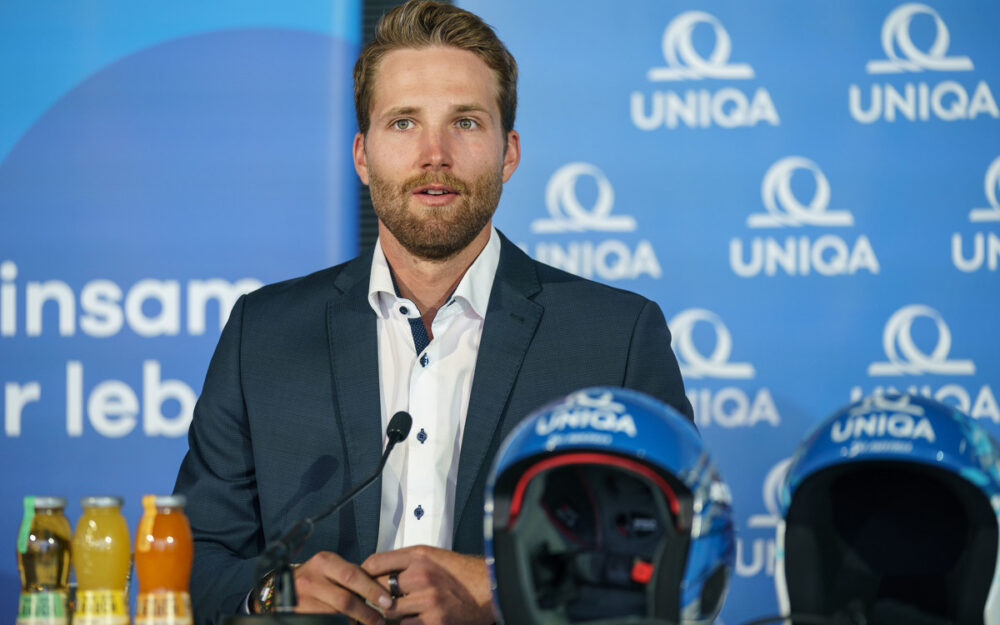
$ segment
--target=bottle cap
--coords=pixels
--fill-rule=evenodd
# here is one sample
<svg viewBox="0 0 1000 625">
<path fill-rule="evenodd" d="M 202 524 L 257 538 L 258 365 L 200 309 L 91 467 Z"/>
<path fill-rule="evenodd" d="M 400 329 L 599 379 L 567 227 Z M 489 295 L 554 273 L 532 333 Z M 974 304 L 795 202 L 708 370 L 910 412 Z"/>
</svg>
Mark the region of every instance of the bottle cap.
<svg viewBox="0 0 1000 625">
<path fill-rule="evenodd" d="M 166 507 L 174 508 L 178 507 L 183 508 L 186 504 L 186 496 L 179 494 L 175 494 L 171 495 L 155 495 L 155 506 L 158 508 L 168 508 Z"/>
<path fill-rule="evenodd" d="M 100 508 L 121 507 L 123 504 L 123 498 L 118 496 L 89 496 L 81 498 L 80 503 L 81 507 L 88 508 Z"/>
<path fill-rule="evenodd" d="M 36 496 L 34 499 L 34 506 L 36 510 L 41 509 L 61 509 L 66 507 L 66 500 L 64 497 L 48 496 Z"/>
</svg>

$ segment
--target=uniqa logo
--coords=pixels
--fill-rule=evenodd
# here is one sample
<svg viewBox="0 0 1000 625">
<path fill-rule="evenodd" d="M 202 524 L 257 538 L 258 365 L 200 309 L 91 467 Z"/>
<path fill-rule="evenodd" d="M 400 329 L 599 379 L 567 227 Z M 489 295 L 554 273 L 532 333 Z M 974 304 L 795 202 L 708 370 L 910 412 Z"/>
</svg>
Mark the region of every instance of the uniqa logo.
<svg viewBox="0 0 1000 625">
<path fill-rule="evenodd" d="M 638 436 L 633 417 L 625 412 L 626 408 L 623 404 L 614 401 L 612 393 L 608 392 L 592 397 L 585 392 L 571 394 L 564 403 L 556 407 L 548 415 L 542 414 L 536 422 L 535 431 L 540 436 L 546 436 L 554 432 L 569 429 L 594 429 L 606 432 L 623 433 L 632 438 Z"/>
<path fill-rule="evenodd" d="M 852 226 L 854 222 L 852 214 L 845 210 L 828 210 L 831 192 L 828 179 L 815 163 L 809 159 L 799 156 L 790 156 L 781 159 L 772 165 L 765 174 L 761 187 L 761 198 L 767 212 L 748 215 L 747 225 L 752 228 L 762 228 L 809 225 L 822 226 Z M 800 170 L 812 173 L 816 189 L 813 197 L 807 206 L 798 201 L 791 189 L 792 174 Z"/>
<path fill-rule="evenodd" d="M 909 414 L 917 417 L 925 415 L 925 411 L 923 407 L 919 405 L 911 403 L 909 395 L 900 395 L 893 397 L 880 394 L 875 394 L 864 397 L 857 406 L 850 409 L 848 414 L 851 416 L 858 416 L 867 414 L 873 412 L 888 411 Z"/>
<path fill-rule="evenodd" d="M 868 376 L 893 376 L 930 374 L 973 375 L 977 369 L 971 359 L 948 359 L 951 346 L 951 335 L 947 325 L 938 312 L 924 305 L 909 305 L 902 308 L 892 315 L 885 327 L 882 341 L 889 362 L 872 362 L 868 368 Z M 901 388 L 891 385 L 879 385 L 866 391 L 859 386 L 852 387 L 850 394 L 851 401 L 857 401 L 866 395 L 879 395 L 904 392 L 929 398 L 952 406 L 976 419 L 988 419 L 1000 425 L 1000 407 L 989 384 L 981 384 L 978 392 L 965 385 L 949 382 L 935 388 L 928 384 L 918 385 L 914 384 Z M 937 344 L 929 355 L 915 346 L 912 336 L 912 325 L 918 318 L 928 318 L 935 323 L 938 335 Z"/>
<path fill-rule="evenodd" d="M 674 91 L 652 92 L 647 106 L 647 97 L 640 91 L 633 92 L 631 99 L 631 114 L 633 122 L 640 129 L 650 131 L 662 126 L 672 130 L 681 123 L 691 128 L 705 128 L 715 125 L 725 128 L 755 125 L 763 120 L 777 126 L 780 122 L 769 92 L 759 87 L 751 97 L 736 88 L 728 87 L 715 91 L 704 89 L 687 91 L 682 95 Z M 654 83 L 705 79 L 742 80 L 754 78 L 754 70 L 746 63 L 729 63 L 732 46 L 730 35 L 716 17 L 703 11 L 690 11 L 678 15 L 667 25 L 662 38 L 662 51 L 667 67 L 652 67 L 647 73 L 648 80 Z M 710 25 L 714 34 L 714 48 L 707 59 L 697 52 L 693 43 L 694 29 L 701 24 Z"/>
<path fill-rule="evenodd" d="M 687 380 L 707 378 L 734 380 L 752 379 L 756 374 L 753 365 L 747 362 L 729 362 L 733 341 L 730 332 L 718 315 L 706 309 L 692 308 L 680 312 L 668 322 L 672 335 L 672 346 L 677 355 L 682 376 Z M 768 388 L 758 388 L 752 400 L 747 391 L 737 386 L 726 386 L 719 388 L 699 388 L 688 384 L 687 396 L 693 407 L 696 425 L 706 427 L 715 424 L 723 428 L 748 427 L 765 421 L 775 427 L 780 424 L 780 416 Z M 714 332 L 714 348 L 708 357 L 696 346 L 694 337 L 695 329 L 700 324 L 708 324 Z"/>
<path fill-rule="evenodd" d="M 916 440 L 923 439 L 930 443 L 934 443 L 936 439 L 934 430 L 929 420 L 923 417 L 917 418 L 907 413 L 895 413 L 880 412 L 861 415 L 852 415 L 844 420 L 838 420 L 833 423 L 830 430 L 831 440 L 836 443 L 842 443 L 854 438 L 873 438 L 889 436 L 895 438 Z"/>
<path fill-rule="evenodd" d="M 789 275 L 807 275 L 814 271 L 823 276 L 853 274 L 863 269 L 873 274 L 879 273 L 879 262 L 868 238 L 864 235 L 859 236 L 852 246 L 841 237 L 828 233 L 813 240 L 806 236 L 787 237 L 782 241 L 769 237 L 754 237 L 750 243 L 750 259 L 744 259 L 744 242 L 737 237 L 730 240 L 730 264 L 734 273 L 741 277 L 754 277 L 762 274 L 775 276 L 780 269 Z M 765 173 L 761 187 L 761 199 L 767 212 L 748 215 L 746 224 L 753 229 L 805 226 L 846 227 L 854 225 L 853 215 L 848 210 L 828 210 L 831 196 L 830 184 L 823 172 L 812 160 L 801 156 L 790 156 L 778 160 Z M 792 178 L 798 172 L 805 172 L 812 177 L 815 188 L 813 197 L 806 203 L 801 202 L 792 189 Z"/>
<path fill-rule="evenodd" d="M 998 156 L 988 167 L 984 177 L 984 193 L 990 208 L 976 208 L 970 211 L 969 218 L 972 223 L 1000 221 L 1000 201 L 998 201 L 998 190 L 1000 190 L 1000 156 Z"/>
<path fill-rule="evenodd" d="M 768 530 L 769 536 L 750 539 L 751 532 L 741 532 L 737 539 L 736 575 L 746 578 L 756 576 L 763 571 L 770 576 L 774 574 L 776 552 L 775 547 L 774 529 L 781 519 L 779 504 L 781 488 L 792 460 L 787 458 L 780 461 L 769 470 L 762 484 L 762 499 L 766 513 L 751 515 L 747 522 L 748 530 Z"/>
<path fill-rule="evenodd" d="M 963 253 L 963 238 L 961 233 L 953 233 L 952 238 L 952 260 L 956 268 L 967 273 L 977 271 L 985 265 L 992 271 L 996 271 L 1000 265 L 1000 236 L 992 232 L 976 232 L 973 237 L 973 249 L 970 257 L 966 258 Z M 1000 157 L 998 157 L 988 166 L 984 180 L 984 189 L 989 208 L 973 208 L 968 215 L 971 223 L 995 222 L 1000 221 L 1000 203 L 996 194 L 1000 188 Z"/>
<path fill-rule="evenodd" d="M 905 83 L 902 87 L 888 83 L 871 85 L 869 106 L 866 111 L 861 104 L 861 90 L 856 84 L 849 87 L 849 106 L 851 115 L 856 121 L 868 124 L 883 118 L 891 123 L 899 117 L 912 121 L 927 121 L 933 117 L 945 121 L 973 119 L 982 114 L 997 118 L 1000 114 L 989 86 L 985 81 L 978 81 L 970 98 L 968 89 L 956 81 L 944 81 L 934 85 L 926 83 Z M 936 11 L 925 4 L 907 3 L 896 8 L 885 19 L 881 33 L 881 42 L 886 58 L 871 60 L 866 64 L 866 73 L 879 75 L 936 71 L 961 72 L 971 71 L 975 68 L 969 56 L 947 56 L 950 38 L 947 26 Z M 936 30 L 934 40 L 928 51 L 920 50 L 911 39 L 910 31 L 914 18 L 921 15 L 932 17 Z"/>
<path fill-rule="evenodd" d="M 614 203 L 614 190 L 608 177 L 596 165 L 580 162 L 572 162 L 558 169 L 546 185 L 545 202 L 549 217 L 532 221 L 530 227 L 532 233 L 541 234 L 581 233 L 589 231 L 604 232 L 633 232 L 637 230 L 637 222 L 633 216 L 611 214 Z M 633 246 L 620 239 L 611 238 L 600 241 L 572 241 L 565 243 L 554 241 L 542 241 L 535 244 L 534 256 L 537 260 L 587 278 L 596 277 L 606 281 L 637 278 L 644 275 L 656 278 L 662 277 L 662 270 L 651 241 L 643 239 Z M 577 191 L 579 180 L 589 178 L 596 184 L 597 194 L 593 205 L 588 208 L 581 203 Z M 528 251 L 527 245 L 520 246 Z"/>
<path fill-rule="evenodd" d="M 881 35 L 881 43 L 887 59 L 872 60 L 867 63 L 866 69 L 869 74 L 880 74 L 910 72 L 919 72 L 924 70 L 947 71 L 970 71 L 974 69 L 971 59 L 966 56 L 946 57 L 950 41 L 949 32 L 945 23 L 934 9 L 926 5 L 918 3 L 907 3 L 896 8 L 887 17 L 883 24 Z M 929 51 L 925 52 L 916 47 L 910 36 L 910 28 L 913 18 L 921 13 L 933 18 L 936 28 L 935 39 Z M 901 58 L 897 51 L 907 58 Z"/>
<path fill-rule="evenodd" d="M 932 374 L 961 375 L 972 375 L 976 372 L 974 363 L 969 359 L 949 360 L 948 356 L 951 348 L 951 335 L 948 325 L 937 311 L 925 305 L 907 305 L 895 312 L 888 321 L 883 332 L 883 346 L 888 362 L 872 362 L 868 368 L 868 376 L 890 376 Z M 914 321 L 919 318 L 929 318 L 935 323 L 938 335 L 937 343 L 930 354 L 926 354 L 917 347 L 912 336 L 912 328 Z"/>
<path fill-rule="evenodd" d="M 744 63 L 734 64 L 729 63 L 732 45 L 730 36 L 719 20 L 713 15 L 700 11 L 690 11 L 681 14 L 672 20 L 665 29 L 662 39 L 662 51 L 668 66 L 652 68 L 647 75 L 650 81 L 672 81 L 707 78 L 730 79 L 750 79 L 754 77 L 754 71 L 750 65 Z M 715 45 L 708 59 L 703 58 L 694 48 L 692 37 L 694 29 L 698 24 L 708 24 L 714 29 Z"/>
<path fill-rule="evenodd" d="M 561 167 L 550 179 L 546 187 L 545 202 L 550 218 L 533 220 L 531 224 L 531 232 L 536 233 L 571 232 L 582 232 L 587 230 L 617 232 L 631 232 L 637 229 L 636 221 L 632 216 L 618 215 L 611 215 L 614 202 L 614 190 L 609 180 L 600 169 L 590 163 L 574 162 Z M 597 186 L 597 197 L 593 206 L 588 210 L 583 207 L 577 196 L 576 189 L 579 178 L 584 176 L 593 178 Z"/>
<path fill-rule="evenodd" d="M 705 309 L 693 308 L 681 312 L 671 319 L 668 325 L 673 335 L 673 346 L 679 357 L 682 376 L 686 378 L 696 378 L 709 377 L 729 379 L 749 379 L 754 377 L 755 370 L 752 364 L 744 362 L 729 362 L 732 348 L 732 335 L 717 314 Z M 699 323 L 710 323 L 715 333 L 715 346 L 710 356 L 705 357 L 694 344 L 694 326 Z"/>
</svg>

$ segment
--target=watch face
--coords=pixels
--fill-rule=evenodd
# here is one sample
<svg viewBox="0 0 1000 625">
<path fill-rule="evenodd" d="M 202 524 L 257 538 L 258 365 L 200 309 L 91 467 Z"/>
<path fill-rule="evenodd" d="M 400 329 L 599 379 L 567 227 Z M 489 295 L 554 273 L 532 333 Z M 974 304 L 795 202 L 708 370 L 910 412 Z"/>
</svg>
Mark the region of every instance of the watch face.
<svg viewBox="0 0 1000 625">
<path fill-rule="evenodd" d="M 257 586 L 251 593 L 252 601 L 248 603 L 249 612 L 254 613 L 270 613 L 273 609 L 275 573 L 272 571 L 267 574 L 258 582 Z"/>
</svg>

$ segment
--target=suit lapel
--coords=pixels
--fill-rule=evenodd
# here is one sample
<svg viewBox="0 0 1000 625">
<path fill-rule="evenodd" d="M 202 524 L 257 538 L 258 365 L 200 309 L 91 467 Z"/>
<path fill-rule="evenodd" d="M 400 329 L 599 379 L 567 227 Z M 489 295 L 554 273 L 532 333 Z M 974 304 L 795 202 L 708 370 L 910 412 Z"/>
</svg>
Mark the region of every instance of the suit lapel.
<svg viewBox="0 0 1000 625">
<path fill-rule="evenodd" d="M 501 234 L 501 256 L 491 293 L 481 340 L 462 442 L 455 501 L 454 522 L 457 529 L 478 474 L 483 470 L 487 453 L 503 414 L 521 365 L 541 317 L 542 307 L 528 298 L 540 290 L 536 271 L 532 261 Z"/>
<path fill-rule="evenodd" d="M 372 254 L 364 253 L 345 267 L 334 283 L 338 290 L 327 306 L 327 319 L 337 416 L 346 447 L 348 474 L 348 487 L 352 487 L 377 469 L 382 447 L 376 316 L 369 305 L 367 297 Z M 376 482 L 353 502 L 359 553 L 362 558 L 375 551 L 379 522 L 381 491 Z"/>
</svg>

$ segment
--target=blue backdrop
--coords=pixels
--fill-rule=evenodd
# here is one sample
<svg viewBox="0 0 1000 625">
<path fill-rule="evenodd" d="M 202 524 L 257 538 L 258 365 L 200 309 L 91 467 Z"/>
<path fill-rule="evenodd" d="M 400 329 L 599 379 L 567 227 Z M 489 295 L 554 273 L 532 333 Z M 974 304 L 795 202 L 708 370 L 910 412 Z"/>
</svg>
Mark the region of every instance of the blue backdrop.
<svg viewBox="0 0 1000 625">
<path fill-rule="evenodd" d="M 773 573 L 775 494 L 785 462 L 809 427 L 860 394 L 892 387 L 916 390 L 962 407 L 1000 434 L 998 406 L 1000 263 L 1000 4 L 974 1 L 917 3 L 862 0 L 843 2 L 642 1 L 589 3 L 459 0 L 495 27 L 520 64 L 521 167 L 504 189 L 497 225 L 538 259 L 653 298 L 667 315 L 698 425 L 732 488 L 739 533 L 738 564 L 722 619 L 728 625 L 775 612 Z"/>
<path fill-rule="evenodd" d="M 784 463 L 809 427 L 858 395 L 889 388 L 911 389 L 961 407 L 1000 434 L 996 387 L 1000 364 L 996 326 L 1000 253 L 1000 43 L 1000 5 L 974 0 L 925 4 L 863 0 L 835 3 L 656 2 L 592 3 L 462 0 L 494 26 L 519 61 L 523 162 L 504 192 L 496 223 L 536 258 L 658 300 L 668 318 L 698 424 L 732 487 L 740 536 L 737 568 L 722 620 L 731 625 L 772 612 L 775 498 Z M 7 557 L 0 557 L 0 606 L 15 605 L 14 541 L 23 494 L 66 494 L 74 523 L 81 494 L 123 493 L 131 528 L 140 517 L 139 495 L 170 490 L 185 445 L 183 433 L 222 321 L 236 292 L 338 262 L 354 253 L 356 184 L 348 156 L 353 124 L 349 76 L 360 32 L 357 3 L 174 2 L 0 3 L 0 85 L 0 142 L 0 463 L 12 478 L 0 486 Z"/>
<path fill-rule="evenodd" d="M 253 1 L 133 3 L 110 1 L 0 4 L 0 132 L 0 386 L 3 427 L 0 455 L 7 478 L 0 487 L 0 536 L 8 536 L 0 560 L 0 622 L 13 622 L 18 587 L 14 544 L 24 494 L 55 494 L 69 497 L 68 517 L 75 526 L 82 494 L 116 494 L 125 496 L 125 514 L 133 531 L 141 514 L 141 494 L 170 492 L 184 450 L 191 411 L 220 329 L 238 294 L 264 283 L 291 277 L 349 258 L 357 252 L 357 182 L 349 157 L 354 125 L 350 72 L 359 47 L 360 11 L 356 0 L 288 5 Z"/>
</svg>

